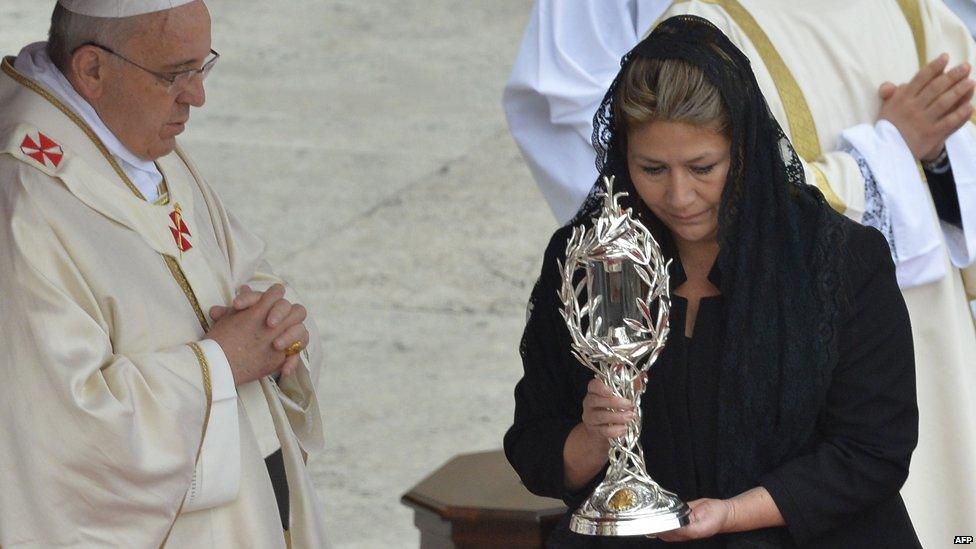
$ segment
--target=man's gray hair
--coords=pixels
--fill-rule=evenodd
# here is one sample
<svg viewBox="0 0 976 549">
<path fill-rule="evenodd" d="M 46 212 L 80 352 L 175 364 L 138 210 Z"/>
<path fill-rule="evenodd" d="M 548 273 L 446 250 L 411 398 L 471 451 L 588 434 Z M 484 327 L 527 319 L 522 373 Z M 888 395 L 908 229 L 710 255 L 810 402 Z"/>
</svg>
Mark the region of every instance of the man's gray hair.
<svg viewBox="0 0 976 549">
<path fill-rule="evenodd" d="M 70 68 L 71 57 L 78 48 L 86 44 L 94 43 L 117 50 L 129 40 L 139 27 L 136 20 L 142 16 L 122 18 L 109 18 L 85 16 L 67 10 L 58 3 L 53 11 L 47 47 L 47 52 L 54 64 L 66 76 Z"/>
</svg>

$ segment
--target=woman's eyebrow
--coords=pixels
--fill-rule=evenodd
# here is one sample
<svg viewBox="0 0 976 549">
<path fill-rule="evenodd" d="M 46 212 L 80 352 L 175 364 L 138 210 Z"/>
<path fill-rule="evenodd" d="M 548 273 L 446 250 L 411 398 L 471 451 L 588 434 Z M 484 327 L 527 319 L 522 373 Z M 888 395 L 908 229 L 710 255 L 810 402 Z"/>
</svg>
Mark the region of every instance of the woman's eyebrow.
<svg viewBox="0 0 976 549">
<path fill-rule="evenodd" d="M 687 163 L 692 163 L 699 162 L 708 158 L 712 156 L 714 152 L 707 152 L 685 161 Z M 666 162 L 641 154 L 636 154 L 635 157 L 639 160 L 647 162 L 663 164 Z"/>
<path fill-rule="evenodd" d="M 698 156 L 687 161 L 689 163 L 694 163 L 699 162 L 708 158 L 712 156 L 712 152 L 707 152 Z"/>
</svg>

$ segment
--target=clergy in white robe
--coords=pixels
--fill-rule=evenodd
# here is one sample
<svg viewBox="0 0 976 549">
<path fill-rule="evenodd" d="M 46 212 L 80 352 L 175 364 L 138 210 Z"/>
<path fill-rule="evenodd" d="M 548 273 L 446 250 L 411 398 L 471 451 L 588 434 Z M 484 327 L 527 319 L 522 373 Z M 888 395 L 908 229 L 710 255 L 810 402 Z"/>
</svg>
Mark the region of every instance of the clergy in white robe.
<svg viewBox="0 0 976 549">
<path fill-rule="evenodd" d="M 964 531 L 976 524 L 976 331 L 968 301 L 976 298 L 976 125 L 968 123 L 945 142 L 959 217 L 954 223 L 942 218 L 933 201 L 927 181 L 897 129 L 890 122 L 877 120 L 881 102 L 877 90 L 883 82 L 908 82 L 924 63 L 947 51 L 951 65 L 966 62 L 976 66 L 976 48 L 966 28 L 940 0 L 826 0 L 815 2 L 796 0 L 678 0 L 660 18 L 686 13 L 702 16 L 716 24 L 748 56 L 771 109 L 804 160 L 807 181 L 818 186 L 834 207 L 852 218 L 880 229 L 889 241 L 912 322 L 917 364 L 920 438 L 903 495 L 924 546 L 944 545 L 948 532 Z M 571 41 L 594 44 L 610 39 L 596 21 L 609 19 L 575 3 L 555 3 L 563 14 L 530 22 L 514 74 L 535 75 L 559 86 L 538 92 L 551 105 L 562 105 L 560 120 L 589 120 L 610 81 L 603 73 L 616 60 L 600 46 L 583 51 Z M 540 177 L 537 165 L 567 166 L 590 163 L 594 152 L 552 146 L 560 132 L 527 115 L 509 123 L 545 196 L 566 195 L 579 202 L 593 181 L 591 170 L 579 170 L 560 179 Z M 560 222 L 568 220 L 577 206 L 570 204 L 558 208 L 549 198 Z M 524 70 L 527 44 L 542 52 L 528 71 Z M 506 94 L 506 107 L 510 120 L 521 112 Z M 557 33 L 571 24 L 576 34 Z M 617 3 L 618 18 L 630 15 Z"/>
<path fill-rule="evenodd" d="M 504 91 L 503 104 L 509 128 L 550 208 L 560 223 L 568 221 L 577 211 L 597 177 L 595 158 L 591 143 L 592 118 L 609 85 L 620 69 L 620 58 L 636 44 L 669 4 L 671 0 L 536 0 L 510 77 Z"/>
<path fill-rule="evenodd" d="M 326 547 L 322 510 L 306 466 L 308 455 L 322 446 L 322 426 L 315 392 L 322 356 L 317 330 L 308 319 L 309 340 L 293 373 L 276 379 L 270 376 L 238 385 L 222 347 L 206 335 L 211 326 L 210 307 L 229 305 L 243 284 L 261 292 L 281 281 L 263 260 L 264 244 L 226 210 L 181 148 L 149 161 L 128 149 L 50 59 L 43 42 L 4 59 L 0 68 L 0 341 L 4 382 L 0 387 L 0 547 Z M 296 294 L 288 288 L 286 298 L 296 303 Z"/>
</svg>

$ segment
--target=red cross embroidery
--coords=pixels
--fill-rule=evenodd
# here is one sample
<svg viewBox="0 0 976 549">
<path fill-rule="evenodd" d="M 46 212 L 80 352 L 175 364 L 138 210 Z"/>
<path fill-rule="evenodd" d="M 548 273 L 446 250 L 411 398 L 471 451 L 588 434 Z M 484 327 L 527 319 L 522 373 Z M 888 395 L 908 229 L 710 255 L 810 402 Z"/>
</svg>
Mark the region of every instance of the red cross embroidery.
<svg viewBox="0 0 976 549">
<path fill-rule="evenodd" d="M 169 216 L 173 223 L 170 229 L 173 235 L 175 241 L 180 252 L 185 252 L 193 247 L 187 237 L 192 236 L 182 217 L 182 211 L 180 205 L 176 204 L 173 211 Z"/>
<path fill-rule="evenodd" d="M 24 154 L 31 157 L 44 166 L 47 166 L 48 159 L 54 167 L 58 167 L 63 157 L 63 150 L 60 145 L 42 133 L 38 132 L 38 139 L 36 142 L 28 133 L 24 138 L 21 144 L 21 149 Z"/>
</svg>

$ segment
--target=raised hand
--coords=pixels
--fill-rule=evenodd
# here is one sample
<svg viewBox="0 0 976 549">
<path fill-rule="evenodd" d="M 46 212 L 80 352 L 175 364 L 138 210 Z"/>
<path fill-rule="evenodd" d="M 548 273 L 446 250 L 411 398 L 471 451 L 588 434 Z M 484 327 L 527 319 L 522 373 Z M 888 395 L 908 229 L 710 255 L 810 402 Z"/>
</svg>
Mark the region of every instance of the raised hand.
<svg viewBox="0 0 976 549">
<path fill-rule="evenodd" d="M 916 160 L 932 160 L 939 156 L 948 137 L 964 125 L 973 114 L 972 100 L 974 91 L 974 81 L 969 78 L 971 67 L 967 62 L 946 71 L 949 60 L 948 55 L 943 54 L 924 67 L 906 84 L 897 85 L 886 81 L 879 89 L 882 105 L 878 118 L 888 120 L 897 128 Z"/>
</svg>

